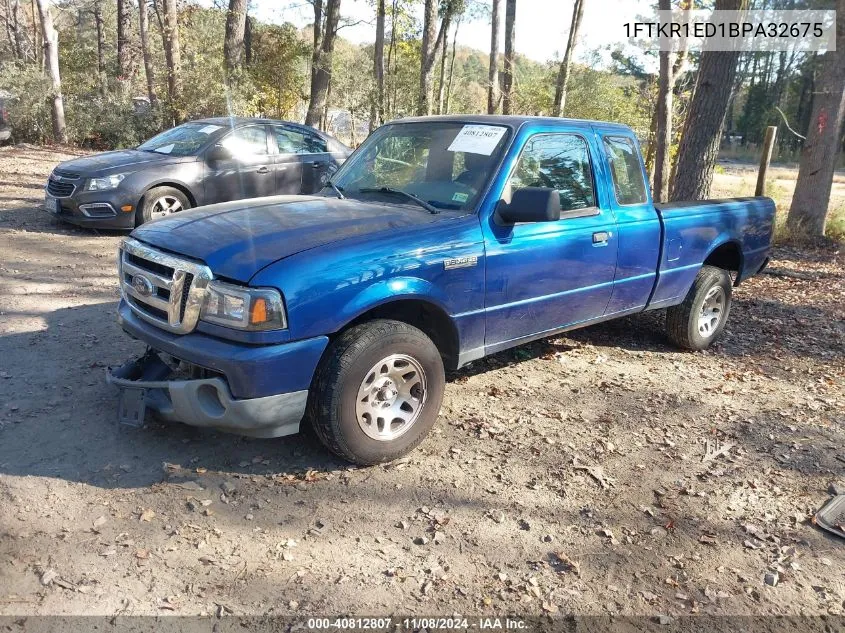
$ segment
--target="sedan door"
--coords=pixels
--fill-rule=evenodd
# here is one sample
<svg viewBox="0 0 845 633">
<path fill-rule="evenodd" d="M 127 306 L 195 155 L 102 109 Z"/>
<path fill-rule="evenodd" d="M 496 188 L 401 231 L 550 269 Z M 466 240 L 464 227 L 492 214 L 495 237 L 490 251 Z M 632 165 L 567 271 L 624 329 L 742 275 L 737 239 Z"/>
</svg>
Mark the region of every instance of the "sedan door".
<svg viewBox="0 0 845 633">
<path fill-rule="evenodd" d="M 301 135 L 294 134 L 290 129 L 282 125 L 271 125 L 271 143 L 275 144 L 277 152 L 274 157 L 275 189 L 275 194 L 302 194 L 302 181 L 303 167 L 300 159 Z"/>
<path fill-rule="evenodd" d="M 599 318 L 604 314 L 612 292 L 617 259 L 616 224 L 611 210 L 597 200 L 590 142 L 581 132 L 567 133 L 540 133 L 528 138 L 506 186 L 504 197 L 507 201 L 514 190 L 524 187 L 552 188 L 558 191 L 562 210 L 558 221 L 505 224 L 494 214 L 485 233 L 487 289 L 486 329 L 485 346 L 488 353 L 582 322 Z"/>
<path fill-rule="evenodd" d="M 292 126 L 274 126 L 276 139 L 279 145 L 279 157 L 283 156 L 283 147 L 285 152 L 294 152 L 300 165 L 301 180 L 300 193 L 305 194 L 315 193 L 324 187 L 331 176 L 339 167 L 338 160 L 330 153 L 327 141 L 318 135 L 306 129 L 296 128 Z"/>
<path fill-rule="evenodd" d="M 273 158 L 269 150 L 266 127 L 261 123 L 237 128 L 224 137 L 215 147 L 222 146 L 225 156 L 218 158 L 213 157 L 214 147 L 206 160 L 208 176 L 205 185 L 206 199 L 209 204 L 220 202 L 273 195 L 275 190 Z"/>
</svg>

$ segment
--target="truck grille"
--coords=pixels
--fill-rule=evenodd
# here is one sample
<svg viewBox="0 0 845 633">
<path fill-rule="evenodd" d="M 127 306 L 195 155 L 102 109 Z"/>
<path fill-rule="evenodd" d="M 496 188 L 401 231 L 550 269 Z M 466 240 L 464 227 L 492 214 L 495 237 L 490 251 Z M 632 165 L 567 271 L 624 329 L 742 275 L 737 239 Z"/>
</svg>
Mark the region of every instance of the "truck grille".
<svg viewBox="0 0 845 633">
<path fill-rule="evenodd" d="M 190 260 L 183 259 L 152 248 L 132 238 L 127 238 L 120 246 L 118 258 L 119 277 L 122 297 L 137 316 L 163 329 L 180 334 L 191 332 L 196 326 L 208 283 L 213 277 L 208 267 Z"/>
</svg>

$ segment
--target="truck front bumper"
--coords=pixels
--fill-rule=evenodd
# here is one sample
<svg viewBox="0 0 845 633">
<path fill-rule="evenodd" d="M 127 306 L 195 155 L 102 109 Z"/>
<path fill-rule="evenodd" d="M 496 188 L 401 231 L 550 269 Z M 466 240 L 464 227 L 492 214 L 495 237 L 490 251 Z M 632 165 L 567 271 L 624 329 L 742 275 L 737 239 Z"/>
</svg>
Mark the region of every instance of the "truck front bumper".
<svg viewBox="0 0 845 633">
<path fill-rule="evenodd" d="M 140 359 L 108 371 L 106 380 L 121 389 L 120 422 L 137 425 L 142 423 L 144 410 L 148 407 L 164 419 L 256 437 L 276 437 L 296 433 L 304 414 L 311 380 L 328 341 L 327 336 L 275 344 L 258 345 L 226 340 L 198 331 L 183 335 L 169 333 L 137 317 L 125 302 L 121 301 L 118 310 L 119 321 L 124 331 L 148 345 L 151 350 Z M 160 359 L 159 352 L 198 370 L 202 377 L 183 377 Z"/>
<path fill-rule="evenodd" d="M 152 410 L 162 419 L 254 437 L 278 437 L 297 433 L 306 408 L 308 391 L 304 390 L 256 398 L 233 399 L 225 380 L 220 377 L 190 379 L 174 377 L 174 370 L 155 353 L 149 352 L 142 357 L 107 371 L 107 381 L 122 390 L 118 416 L 121 423 L 139 427 L 143 423 L 146 409 Z"/>
</svg>

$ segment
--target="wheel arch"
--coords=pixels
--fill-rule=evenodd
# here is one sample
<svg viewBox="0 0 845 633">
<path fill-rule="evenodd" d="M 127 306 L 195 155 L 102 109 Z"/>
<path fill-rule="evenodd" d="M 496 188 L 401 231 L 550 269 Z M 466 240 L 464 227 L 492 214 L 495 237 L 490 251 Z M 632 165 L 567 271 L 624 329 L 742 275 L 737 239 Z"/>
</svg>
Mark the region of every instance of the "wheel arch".
<svg viewBox="0 0 845 633">
<path fill-rule="evenodd" d="M 741 280 L 744 263 L 744 258 L 740 242 L 734 239 L 730 239 L 721 242 L 717 245 L 713 247 L 705 258 L 702 265 L 715 267 L 736 273 L 734 280 L 734 286 L 738 286 Z"/>
<path fill-rule="evenodd" d="M 146 187 L 139 201 L 139 207 L 142 203 L 149 192 L 159 187 L 171 187 L 180 191 L 188 198 L 192 208 L 197 207 L 197 201 L 195 196 L 189 187 L 183 183 L 170 180 L 163 180 L 165 181 L 155 182 Z"/>
<path fill-rule="evenodd" d="M 460 348 L 459 335 L 455 322 L 441 305 L 427 297 L 410 295 L 386 299 L 360 312 L 342 326 L 336 333 L 337 334 L 364 322 L 376 319 L 391 319 L 406 323 L 419 329 L 430 338 L 439 351 L 445 365 L 449 370 L 457 367 Z"/>
</svg>

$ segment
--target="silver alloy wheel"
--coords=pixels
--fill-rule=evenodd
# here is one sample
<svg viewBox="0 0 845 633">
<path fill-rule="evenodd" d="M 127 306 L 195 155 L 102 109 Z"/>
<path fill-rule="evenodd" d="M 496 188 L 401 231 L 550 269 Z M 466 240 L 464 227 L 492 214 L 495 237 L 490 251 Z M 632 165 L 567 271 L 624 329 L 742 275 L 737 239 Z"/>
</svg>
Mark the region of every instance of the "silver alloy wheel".
<svg viewBox="0 0 845 633">
<path fill-rule="evenodd" d="M 698 318 L 698 328 L 699 334 L 703 337 L 708 338 L 713 335 L 719 326 L 724 316 L 726 304 L 726 296 L 724 290 L 721 286 L 714 286 L 706 293 Z"/>
<path fill-rule="evenodd" d="M 374 365 L 367 373 L 358 390 L 356 405 L 356 418 L 361 429 L 368 437 L 380 441 L 392 441 L 406 433 L 418 419 L 424 405 L 427 396 L 425 371 L 417 360 L 404 354 L 394 354 L 383 359 Z"/>
<path fill-rule="evenodd" d="M 176 196 L 169 195 L 165 195 L 156 199 L 152 204 L 150 214 L 152 219 L 160 218 L 183 210 L 182 204 Z"/>
</svg>

